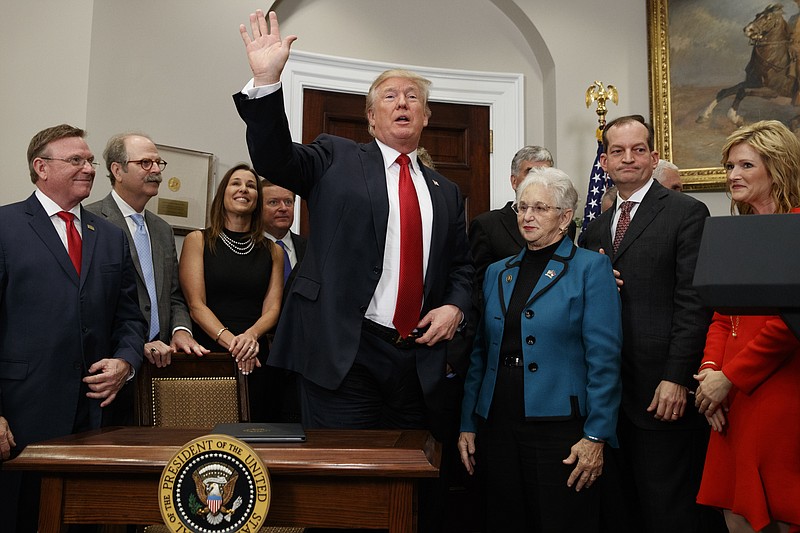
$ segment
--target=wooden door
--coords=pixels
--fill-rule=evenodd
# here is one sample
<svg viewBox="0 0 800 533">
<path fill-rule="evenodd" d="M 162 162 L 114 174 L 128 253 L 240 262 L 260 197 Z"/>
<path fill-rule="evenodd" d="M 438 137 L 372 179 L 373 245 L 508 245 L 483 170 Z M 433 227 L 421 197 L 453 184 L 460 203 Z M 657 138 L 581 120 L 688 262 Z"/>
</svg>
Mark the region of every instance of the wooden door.
<svg viewBox="0 0 800 533">
<path fill-rule="evenodd" d="M 430 154 L 438 172 L 458 184 L 464 197 L 467 222 L 479 214 L 489 209 L 489 155 L 490 151 L 489 130 L 489 106 L 429 102 L 432 113 L 428 126 L 423 130 L 420 143 Z M 367 130 L 367 120 L 365 114 L 365 96 L 312 89 L 305 89 L 303 111 L 303 143 L 311 143 L 321 132 L 352 139 L 362 144 L 373 140 Z M 301 216 L 301 234 L 307 234 L 308 219 L 304 205 Z"/>
</svg>

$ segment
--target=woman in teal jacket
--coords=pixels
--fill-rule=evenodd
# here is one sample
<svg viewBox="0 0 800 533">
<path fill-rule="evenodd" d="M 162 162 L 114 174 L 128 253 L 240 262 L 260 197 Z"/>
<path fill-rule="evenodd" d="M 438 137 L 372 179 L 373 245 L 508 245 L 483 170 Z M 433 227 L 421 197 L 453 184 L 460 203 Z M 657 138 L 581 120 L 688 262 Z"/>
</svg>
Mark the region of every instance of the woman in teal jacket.
<svg viewBox="0 0 800 533">
<path fill-rule="evenodd" d="M 465 381 L 459 448 L 464 467 L 473 474 L 477 453 L 485 479 L 487 531 L 595 532 L 598 528 L 599 502 L 592 485 L 603 470 L 603 445 L 618 446 L 615 433 L 620 397 L 620 359 L 621 341 L 620 300 L 610 261 L 606 256 L 576 247 L 565 235 L 574 214 L 578 197 L 569 177 L 558 169 L 534 169 L 518 187 L 515 206 L 520 230 L 528 245 L 517 255 L 490 265 L 485 276 L 483 290 L 485 305 Z"/>
</svg>

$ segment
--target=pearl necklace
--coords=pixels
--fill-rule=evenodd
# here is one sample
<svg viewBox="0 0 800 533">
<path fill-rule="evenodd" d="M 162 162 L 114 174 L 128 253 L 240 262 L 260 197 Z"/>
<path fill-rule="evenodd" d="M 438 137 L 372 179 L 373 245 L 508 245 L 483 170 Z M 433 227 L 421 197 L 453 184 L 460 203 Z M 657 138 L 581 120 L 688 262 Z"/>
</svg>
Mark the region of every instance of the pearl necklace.
<svg viewBox="0 0 800 533">
<path fill-rule="evenodd" d="M 251 236 L 245 241 L 238 241 L 233 239 L 223 232 L 220 233 L 220 237 L 223 243 L 234 253 L 238 255 L 246 255 L 252 251 L 254 247 L 254 242 Z"/>
</svg>

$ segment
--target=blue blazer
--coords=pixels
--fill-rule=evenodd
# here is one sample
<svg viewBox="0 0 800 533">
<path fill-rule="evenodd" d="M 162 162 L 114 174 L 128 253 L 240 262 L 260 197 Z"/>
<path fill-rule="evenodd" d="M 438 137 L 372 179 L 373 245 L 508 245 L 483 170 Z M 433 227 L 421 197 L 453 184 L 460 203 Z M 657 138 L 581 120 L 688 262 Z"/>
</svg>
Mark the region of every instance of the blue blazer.
<svg viewBox="0 0 800 533">
<path fill-rule="evenodd" d="M 292 143 L 283 105 L 283 92 L 249 100 L 237 93 L 234 98 L 238 111 L 247 124 L 248 149 L 255 169 L 267 179 L 300 195 L 308 203 L 310 232 L 307 249 L 285 302 L 267 364 L 295 371 L 322 387 L 336 390 L 353 364 L 360 341 L 363 319 L 382 272 L 389 206 L 383 158 L 377 142 L 361 144 L 336 136 L 322 135 L 309 145 Z M 425 277 L 422 316 L 432 309 L 447 304 L 457 305 L 466 315 L 471 305 L 471 284 L 474 271 L 467 241 L 464 203 L 457 185 L 423 165 L 422 171 L 431 196 L 433 215 L 429 260 Z M 431 395 L 445 378 L 447 343 L 441 342 L 430 348 L 422 346 L 417 351 L 418 374 L 424 394 Z"/>
<path fill-rule="evenodd" d="M 103 358 L 122 358 L 137 370 L 141 364 L 146 325 L 137 302 L 136 274 L 123 230 L 82 208 L 83 245 L 81 276 L 75 271 L 66 249 L 38 199 L 32 194 L 26 201 L 0 207 L 0 414 L 6 418 L 15 437 L 18 450 L 30 443 L 71 433 L 75 419 L 81 381 L 90 365 Z M 100 427 L 103 414 L 99 400 L 90 400 L 91 427 Z"/>
<path fill-rule="evenodd" d="M 521 316 L 521 343 L 524 362 L 524 396 L 526 417 L 540 418 L 570 416 L 576 401 L 582 416 L 586 417 L 584 433 L 607 441 L 617 447 L 616 426 L 621 392 L 620 369 L 620 354 L 622 342 L 620 299 L 609 258 L 603 255 L 578 248 L 567 238 L 562 241 L 537 282 Z M 462 410 L 461 431 L 476 432 L 478 417 L 488 418 L 499 365 L 499 353 L 505 325 L 505 313 L 516 283 L 524 250 L 517 255 L 492 264 L 487 270 L 483 286 L 485 309 L 479 325 L 466 378 Z"/>
</svg>

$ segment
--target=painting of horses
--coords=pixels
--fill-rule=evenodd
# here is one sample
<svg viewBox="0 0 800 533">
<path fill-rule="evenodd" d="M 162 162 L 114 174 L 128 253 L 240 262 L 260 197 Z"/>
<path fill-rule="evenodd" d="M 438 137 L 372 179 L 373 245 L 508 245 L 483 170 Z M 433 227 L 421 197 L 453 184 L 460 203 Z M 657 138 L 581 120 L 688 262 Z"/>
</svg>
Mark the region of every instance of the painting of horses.
<svg viewBox="0 0 800 533">
<path fill-rule="evenodd" d="M 659 151 L 681 168 L 684 182 L 696 190 L 721 189 L 725 179 L 720 160 L 724 139 L 739 126 L 765 119 L 778 119 L 800 133 L 800 88 L 798 81 L 800 62 L 800 0 L 786 0 L 783 4 L 761 0 L 650 0 L 648 4 L 651 70 L 651 107 Z"/>
</svg>

